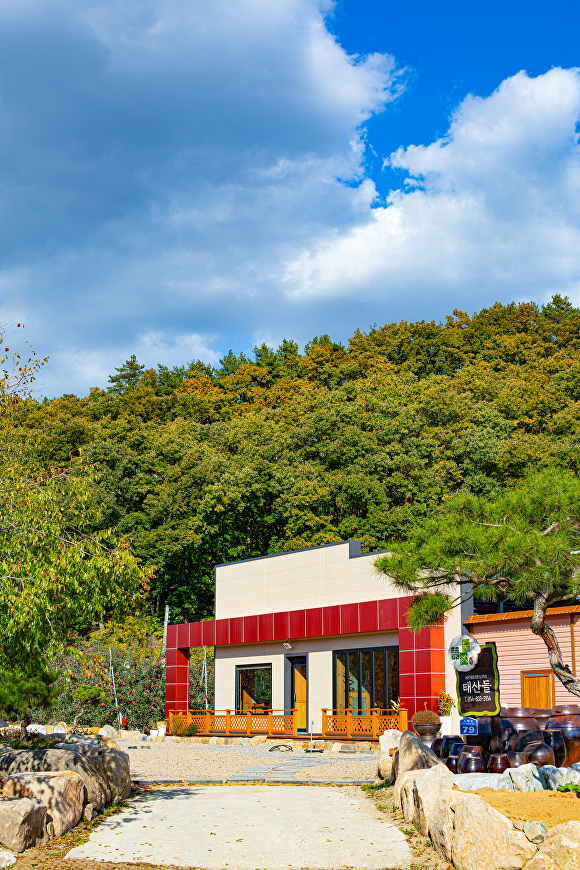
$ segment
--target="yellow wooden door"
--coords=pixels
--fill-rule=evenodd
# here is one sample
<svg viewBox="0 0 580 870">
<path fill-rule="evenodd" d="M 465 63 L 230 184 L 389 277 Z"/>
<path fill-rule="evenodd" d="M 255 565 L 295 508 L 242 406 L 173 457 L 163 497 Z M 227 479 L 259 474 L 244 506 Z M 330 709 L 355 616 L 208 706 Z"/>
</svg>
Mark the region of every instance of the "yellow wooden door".
<svg viewBox="0 0 580 870">
<path fill-rule="evenodd" d="M 294 707 L 296 711 L 297 725 L 298 729 L 307 729 L 307 678 L 306 663 L 293 663 Z"/>
<path fill-rule="evenodd" d="M 541 709 L 548 709 L 552 707 L 554 702 L 553 697 L 554 688 L 553 679 L 553 673 L 550 671 L 521 671 L 521 692 L 522 706 L 527 707 Z"/>
</svg>

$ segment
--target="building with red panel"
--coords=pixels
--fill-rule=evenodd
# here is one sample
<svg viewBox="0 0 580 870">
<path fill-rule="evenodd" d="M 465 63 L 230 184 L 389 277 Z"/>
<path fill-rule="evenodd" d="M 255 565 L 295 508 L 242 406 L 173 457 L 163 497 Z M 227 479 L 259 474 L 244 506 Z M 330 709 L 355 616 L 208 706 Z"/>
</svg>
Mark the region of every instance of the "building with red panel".
<svg viewBox="0 0 580 870">
<path fill-rule="evenodd" d="M 215 621 L 168 626 L 166 711 L 188 710 L 188 649 L 201 646 L 215 646 L 215 709 L 257 713 L 267 710 L 296 710 L 300 730 L 321 731 L 322 709 L 342 711 L 350 708 L 354 715 L 367 714 L 373 709 L 389 709 L 392 701 L 401 701 L 411 716 L 416 709 L 434 709 L 441 689 L 455 697 L 455 674 L 445 655 L 451 639 L 464 631 L 463 625 L 473 612 L 470 602 L 454 610 L 447 622 L 415 634 L 407 627 L 406 612 L 411 599 L 401 594 L 387 578 L 376 573 L 373 563 L 378 553 L 361 554 L 360 542 L 352 540 L 217 566 L 215 573 Z"/>
</svg>

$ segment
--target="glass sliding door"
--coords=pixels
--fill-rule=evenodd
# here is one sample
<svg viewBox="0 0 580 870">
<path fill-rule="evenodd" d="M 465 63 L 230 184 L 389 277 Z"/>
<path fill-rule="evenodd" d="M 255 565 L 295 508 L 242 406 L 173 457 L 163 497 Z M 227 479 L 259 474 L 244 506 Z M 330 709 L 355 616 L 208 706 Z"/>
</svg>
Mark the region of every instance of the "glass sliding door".
<svg viewBox="0 0 580 870">
<path fill-rule="evenodd" d="M 261 666 L 236 666 L 236 708 L 238 712 L 248 712 L 263 713 L 272 708 L 272 666 L 268 665 Z"/>
<path fill-rule="evenodd" d="M 398 700 L 398 649 L 393 647 L 342 651 L 334 653 L 334 708 L 339 711 L 344 711 L 347 707 L 351 709 L 354 715 L 367 715 L 372 708 L 388 710 L 392 701 Z"/>
</svg>

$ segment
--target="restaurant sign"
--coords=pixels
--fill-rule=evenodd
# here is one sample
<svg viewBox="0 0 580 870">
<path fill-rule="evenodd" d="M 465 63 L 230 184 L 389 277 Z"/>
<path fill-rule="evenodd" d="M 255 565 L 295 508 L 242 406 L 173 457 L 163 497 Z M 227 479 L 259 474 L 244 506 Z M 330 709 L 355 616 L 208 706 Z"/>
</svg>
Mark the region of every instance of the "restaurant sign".
<svg viewBox="0 0 580 870">
<path fill-rule="evenodd" d="M 460 635 L 452 639 L 449 649 L 449 658 L 456 671 L 470 671 L 477 662 L 480 650 L 480 646 L 476 639 L 468 635 Z"/>
<path fill-rule="evenodd" d="M 457 682 L 458 713 L 461 717 L 468 716 L 498 716 L 500 711 L 499 674 L 497 660 L 497 651 L 495 643 L 486 643 L 481 646 L 477 661 L 470 671 L 457 672 L 456 676 Z"/>
</svg>

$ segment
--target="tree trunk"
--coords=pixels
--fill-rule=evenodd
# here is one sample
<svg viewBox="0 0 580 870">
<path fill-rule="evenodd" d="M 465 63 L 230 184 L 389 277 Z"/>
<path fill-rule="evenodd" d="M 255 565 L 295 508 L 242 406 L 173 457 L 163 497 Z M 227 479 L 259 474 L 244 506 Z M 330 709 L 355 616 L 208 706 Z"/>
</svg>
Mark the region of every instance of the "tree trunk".
<svg viewBox="0 0 580 870">
<path fill-rule="evenodd" d="M 20 729 L 21 735 L 21 741 L 28 741 L 29 737 L 27 730 L 27 726 L 30 725 L 32 720 L 28 714 L 24 714 L 21 719 Z"/>
<path fill-rule="evenodd" d="M 531 625 L 532 632 L 541 637 L 547 647 L 550 664 L 554 673 L 566 690 L 580 698 L 580 679 L 573 674 L 569 666 L 564 663 L 555 631 L 545 623 L 545 616 L 549 601 L 549 590 L 545 589 L 535 598 L 533 615 Z"/>
</svg>

